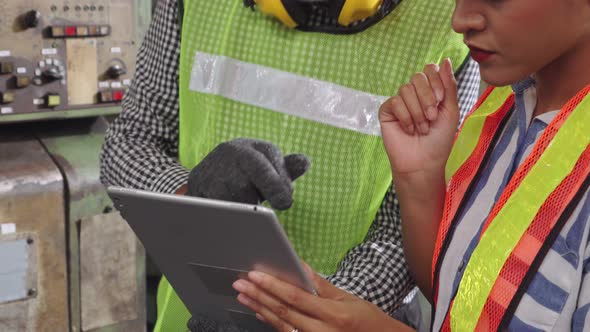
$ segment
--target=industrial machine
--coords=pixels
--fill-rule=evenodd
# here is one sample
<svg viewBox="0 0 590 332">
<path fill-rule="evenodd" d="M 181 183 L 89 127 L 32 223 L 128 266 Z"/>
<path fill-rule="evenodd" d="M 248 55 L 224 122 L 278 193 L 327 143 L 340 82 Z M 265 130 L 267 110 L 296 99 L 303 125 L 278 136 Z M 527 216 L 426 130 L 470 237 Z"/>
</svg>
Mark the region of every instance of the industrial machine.
<svg viewBox="0 0 590 332">
<path fill-rule="evenodd" d="M 104 0 L 79 1 L 67 0 L 57 1 L 41 0 L 1 0 L 0 5 L 0 117 L 1 123 L 52 118 L 77 117 L 118 113 L 117 104 L 121 102 L 126 88 L 131 82 L 137 47 L 149 16 L 141 15 L 141 10 L 150 10 L 152 5 L 130 0 L 126 1 Z"/>
<path fill-rule="evenodd" d="M 0 0 L 0 331 L 146 331 L 145 254 L 141 245 L 116 211 L 99 181 L 98 157 L 108 123 L 108 116 L 119 112 L 122 99 L 133 77 L 136 54 L 151 17 L 152 1 L 138 0 Z"/>
</svg>

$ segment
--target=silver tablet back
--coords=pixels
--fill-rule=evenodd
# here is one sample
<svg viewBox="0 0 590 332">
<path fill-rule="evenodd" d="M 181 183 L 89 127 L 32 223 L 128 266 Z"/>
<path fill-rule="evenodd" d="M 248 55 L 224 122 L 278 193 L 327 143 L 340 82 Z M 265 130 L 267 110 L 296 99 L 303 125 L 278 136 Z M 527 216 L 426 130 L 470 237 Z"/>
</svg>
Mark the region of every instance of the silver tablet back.
<svg viewBox="0 0 590 332">
<path fill-rule="evenodd" d="M 273 331 L 255 319 L 251 311 L 236 301 L 237 294 L 231 286 L 233 282 L 253 269 L 269 273 L 309 291 L 313 293 L 313 288 L 273 211 L 265 207 L 183 196 L 152 193 L 138 190 L 110 187 L 108 191 L 116 206 L 138 237 L 192 314 L 201 314 L 217 320 L 231 321 L 250 331 Z"/>
</svg>

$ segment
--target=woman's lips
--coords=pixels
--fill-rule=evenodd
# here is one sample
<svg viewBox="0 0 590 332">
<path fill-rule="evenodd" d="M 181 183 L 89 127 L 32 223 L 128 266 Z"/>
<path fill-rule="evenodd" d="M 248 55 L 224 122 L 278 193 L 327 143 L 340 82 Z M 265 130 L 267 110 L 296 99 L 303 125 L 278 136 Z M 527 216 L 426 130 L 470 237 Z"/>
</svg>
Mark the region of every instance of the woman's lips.
<svg viewBox="0 0 590 332">
<path fill-rule="evenodd" d="M 495 53 L 490 51 L 485 50 L 472 46 L 468 46 L 470 50 L 470 53 L 472 58 L 479 63 L 485 62 L 487 59 Z"/>
</svg>

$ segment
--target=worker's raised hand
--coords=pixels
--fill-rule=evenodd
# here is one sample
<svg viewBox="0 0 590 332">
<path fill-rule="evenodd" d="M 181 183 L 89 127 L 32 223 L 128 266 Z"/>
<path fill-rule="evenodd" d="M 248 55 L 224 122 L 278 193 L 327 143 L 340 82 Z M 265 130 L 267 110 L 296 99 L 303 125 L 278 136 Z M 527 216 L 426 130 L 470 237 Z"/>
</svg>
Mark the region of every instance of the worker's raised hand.
<svg viewBox="0 0 590 332">
<path fill-rule="evenodd" d="M 274 208 L 282 210 L 287 209 L 292 205 L 293 181 L 305 173 L 310 165 L 309 160 L 302 154 L 283 156 L 279 149 L 271 143 L 258 140 L 241 138 L 220 144 L 200 163 L 189 174 L 187 195 L 252 204 L 256 204 L 266 200 Z"/>
<path fill-rule="evenodd" d="M 401 87 L 397 95 L 387 100 L 380 108 L 379 115 L 384 143 L 395 176 L 443 168 L 449 155 L 459 119 L 459 110 L 457 98 L 457 85 L 450 60 L 446 59 L 440 67 L 433 64 L 425 66 L 424 72 L 413 75 L 411 82 Z"/>
</svg>

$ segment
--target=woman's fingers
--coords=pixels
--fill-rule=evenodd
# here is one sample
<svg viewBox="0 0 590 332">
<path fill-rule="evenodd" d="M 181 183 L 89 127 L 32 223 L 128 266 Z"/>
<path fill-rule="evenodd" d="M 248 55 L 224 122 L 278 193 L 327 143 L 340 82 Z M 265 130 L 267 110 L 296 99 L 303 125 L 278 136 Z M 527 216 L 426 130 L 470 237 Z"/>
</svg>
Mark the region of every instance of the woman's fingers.
<svg viewBox="0 0 590 332">
<path fill-rule="evenodd" d="M 401 96 L 404 102 L 405 106 L 413 121 L 413 123 L 420 134 L 427 135 L 429 131 L 429 123 L 425 116 L 424 112 L 420 103 L 415 86 L 411 82 L 402 86 L 399 91 L 397 95 Z"/>
<path fill-rule="evenodd" d="M 424 73 L 427 77 L 430 85 L 433 91 L 436 98 L 437 104 L 443 101 L 444 97 L 444 86 L 439 74 L 440 70 L 439 66 L 435 64 L 427 64 L 424 69 Z"/>
<path fill-rule="evenodd" d="M 311 316 L 317 318 L 322 321 L 332 321 L 338 318 L 333 309 L 334 302 L 331 300 L 338 300 L 350 295 L 344 291 L 332 285 L 327 286 L 328 281 L 314 279 L 319 296 L 311 294 L 297 287 L 264 273 L 253 271 L 248 274 L 248 278 L 258 287 L 288 305 L 303 313 Z"/>
<path fill-rule="evenodd" d="M 381 123 L 394 122 L 398 122 L 403 131 L 408 135 L 412 135 L 417 132 L 422 135 L 427 135 L 430 130 L 431 122 L 434 122 L 438 118 L 439 106 L 443 101 L 452 103 L 457 101 L 457 87 L 453 72 L 448 58 L 441 67 L 434 64 L 425 65 L 423 72 L 416 73 L 412 78 L 410 82 L 402 86 L 399 90 L 397 95 L 387 100 L 381 107 L 379 114 Z"/>
<path fill-rule="evenodd" d="M 425 72 L 421 72 L 415 74 L 412 78 L 411 82 L 415 89 L 422 111 L 424 115 L 428 121 L 435 121 L 438 113 L 437 106 L 438 102 L 435 93 L 427 75 Z"/>
<path fill-rule="evenodd" d="M 379 113 L 380 122 L 384 123 L 393 122 L 398 122 L 400 126 L 405 133 L 409 135 L 413 135 L 416 130 L 411 116 L 407 109 L 403 100 L 401 96 L 397 95 L 387 100 L 381 107 Z"/>
<path fill-rule="evenodd" d="M 234 288 L 241 293 L 237 298 L 239 302 L 248 307 L 262 316 L 263 321 L 273 326 L 279 331 L 284 331 L 291 332 L 295 327 L 304 331 L 312 331 L 317 330 L 321 323 L 315 319 L 306 315 L 289 305 L 277 299 L 256 286 L 256 285 L 244 280 L 240 280 L 234 283 Z"/>
</svg>

